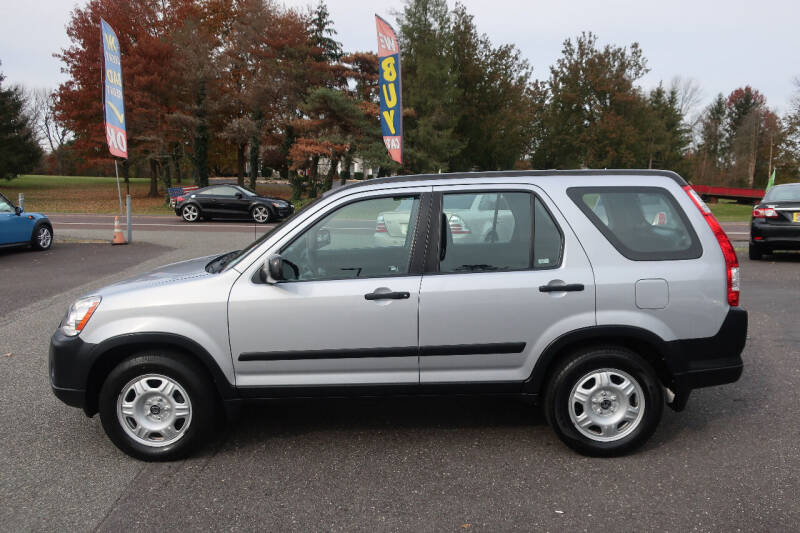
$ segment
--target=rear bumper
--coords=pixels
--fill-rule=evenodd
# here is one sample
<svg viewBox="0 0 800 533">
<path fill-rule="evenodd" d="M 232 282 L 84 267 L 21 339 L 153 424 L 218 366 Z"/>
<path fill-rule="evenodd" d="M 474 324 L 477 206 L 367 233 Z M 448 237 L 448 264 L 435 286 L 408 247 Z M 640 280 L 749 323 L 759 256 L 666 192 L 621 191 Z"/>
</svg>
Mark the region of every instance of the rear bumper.
<svg viewBox="0 0 800 533">
<path fill-rule="evenodd" d="M 751 244 L 768 246 L 772 248 L 789 249 L 800 249 L 800 223 L 792 223 L 772 224 L 760 221 L 753 221 L 751 224 L 751 231 L 750 242 Z"/>
<path fill-rule="evenodd" d="M 747 338 L 748 316 L 744 309 L 735 307 L 730 309 L 718 333 L 712 337 L 673 341 L 668 343 L 670 355 L 665 361 L 672 376 L 670 387 L 677 396 L 671 407 L 679 411 L 684 407 L 690 392 L 694 389 L 736 382 L 741 377 L 743 370 L 743 362 L 741 356 Z"/>
</svg>

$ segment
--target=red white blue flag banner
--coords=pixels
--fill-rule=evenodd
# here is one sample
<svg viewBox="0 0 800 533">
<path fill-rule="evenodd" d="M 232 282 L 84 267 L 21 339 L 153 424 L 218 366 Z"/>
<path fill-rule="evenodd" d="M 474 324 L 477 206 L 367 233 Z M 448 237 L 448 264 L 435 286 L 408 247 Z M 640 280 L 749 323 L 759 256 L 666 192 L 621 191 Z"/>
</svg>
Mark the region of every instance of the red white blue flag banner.
<svg viewBox="0 0 800 533">
<path fill-rule="evenodd" d="M 390 156 L 395 161 L 402 165 L 403 159 L 402 91 L 400 56 L 399 44 L 394 29 L 382 18 L 376 15 L 378 47 L 380 106 L 380 115 L 383 139 Z"/>
</svg>

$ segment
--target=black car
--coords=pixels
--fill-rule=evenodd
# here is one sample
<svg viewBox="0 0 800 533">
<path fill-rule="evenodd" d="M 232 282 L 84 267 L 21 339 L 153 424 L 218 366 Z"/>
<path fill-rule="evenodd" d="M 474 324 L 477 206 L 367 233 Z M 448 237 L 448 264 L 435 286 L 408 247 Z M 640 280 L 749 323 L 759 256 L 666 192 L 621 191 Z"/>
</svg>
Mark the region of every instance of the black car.
<svg viewBox="0 0 800 533">
<path fill-rule="evenodd" d="M 751 260 L 761 259 L 764 254 L 770 254 L 775 250 L 800 250 L 800 183 L 776 185 L 769 190 L 759 204 L 754 207 L 751 224 L 751 234 L 749 246 L 749 256 Z"/>
<path fill-rule="evenodd" d="M 294 211 L 294 205 L 282 199 L 260 196 L 246 188 L 231 184 L 219 184 L 191 191 L 176 199 L 175 212 L 187 222 L 194 222 L 200 219 L 207 220 L 218 218 L 250 219 L 258 223 L 265 224 L 291 215 Z"/>
</svg>

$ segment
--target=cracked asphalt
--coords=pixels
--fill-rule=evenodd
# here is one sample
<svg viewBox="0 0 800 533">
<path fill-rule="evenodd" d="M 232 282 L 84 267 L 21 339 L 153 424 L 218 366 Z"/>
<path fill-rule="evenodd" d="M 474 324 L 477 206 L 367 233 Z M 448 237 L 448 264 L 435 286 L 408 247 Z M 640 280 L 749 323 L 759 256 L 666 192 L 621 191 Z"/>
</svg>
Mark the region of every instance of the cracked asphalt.
<svg viewBox="0 0 800 533">
<path fill-rule="evenodd" d="M 800 417 L 800 254 L 754 263 L 742 256 L 742 303 L 751 315 L 743 378 L 736 384 L 694 391 L 683 414 L 667 409 L 655 435 L 641 451 L 620 459 L 595 459 L 578 456 L 560 443 L 534 408 L 518 400 L 497 398 L 387 399 L 264 402 L 246 407 L 241 417 L 201 451 L 185 461 L 152 465 L 128 458 L 107 440 L 98 420 L 60 403 L 51 393 L 47 373 L 48 339 L 71 301 L 91 289 L 169 262 L 245 246 L 253 236 L 243 232 L 176 232 L 162 230 L 135 234 L 135 242 L 126 247 L 58 241 L 49 255 L 20 250 L 0 253 L 0 286 L 3 294 L 0 332 L 0 531 L 113 531 L 139 529 L 306 531 L 650 531 L 796 531 L 800 520 Z M 110 238 L 109 230 L 62 230 L 59 234 L 77 238 Z"/>
</svg>

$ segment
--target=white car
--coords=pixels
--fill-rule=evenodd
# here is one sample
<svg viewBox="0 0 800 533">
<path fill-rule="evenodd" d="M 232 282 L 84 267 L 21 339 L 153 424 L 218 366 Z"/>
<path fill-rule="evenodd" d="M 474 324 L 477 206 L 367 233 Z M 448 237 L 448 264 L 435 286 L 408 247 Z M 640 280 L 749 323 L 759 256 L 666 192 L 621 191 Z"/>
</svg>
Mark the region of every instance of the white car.
<svg viewBox="0 0 800 533">
<path fill-rule="evenodd" d="M 453 241 L 460 243 L 505 242 L 510 240 L 515 228 L 515 220 L 507 201 L 502 193 L 486 193 L 482 194 L 445 195 L 443 202 L 443 216 L 447 219 L 449 231 Z M 407 237 L 409 214 L 413 203 L 409 200 L 404 200 L 395 210 L 380 213 L 377 218 L 374 237 L 376 245 L 385 246 L 403 246 Z"/>
</svg>

